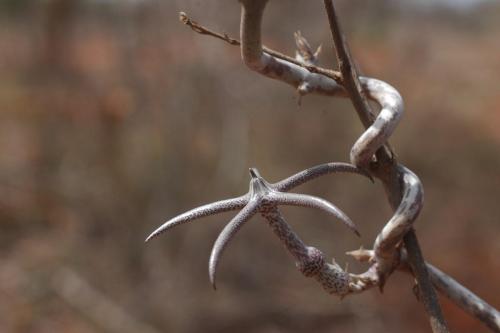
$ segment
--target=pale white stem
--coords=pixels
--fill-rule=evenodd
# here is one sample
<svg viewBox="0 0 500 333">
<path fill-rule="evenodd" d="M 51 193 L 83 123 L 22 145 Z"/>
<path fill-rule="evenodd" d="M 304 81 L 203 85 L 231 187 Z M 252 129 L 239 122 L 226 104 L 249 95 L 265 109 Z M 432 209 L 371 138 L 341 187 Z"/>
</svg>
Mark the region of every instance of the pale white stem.
<svg viewBox="0 0 500 333">
<path fill-rule="evenodd" d="M 374 245 L 375 255 L 375 260 L 377 264 L 377 269 L 383 279 L 394 270 L 398 253 L 395 249 L 398 244 L 411 227 L 418 215 L 423 204 L 423 189 L 421 183 L 416 175 L 408 169 L 400 165 L 399 168 L 402 169 L 400 173 L 401 181 L 403 185 L 403 193 L 401 202 L 399 206 L 396 210 L 393 216 L 386 224 L 377 237 Z"/>
</svg>

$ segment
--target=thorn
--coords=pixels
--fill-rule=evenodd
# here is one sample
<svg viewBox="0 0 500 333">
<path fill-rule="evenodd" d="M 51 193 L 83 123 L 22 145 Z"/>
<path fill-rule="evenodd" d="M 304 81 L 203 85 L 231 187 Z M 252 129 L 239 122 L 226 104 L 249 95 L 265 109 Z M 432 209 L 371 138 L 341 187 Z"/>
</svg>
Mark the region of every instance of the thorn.
<svg viewBox="0 0 500 333">
<path fill-rule="evenodd" d="M 371 257 L 370 252 L 366 250 L 361 246 L 358 250 L 355 250 L 346 252 L 346 255 L 348 255 L 352 257 L 356 260 L 361 262 L 365 262 L 369 261 Z"/>
<path fill-rule="evenodd" d="M 150 235 L 145 239 L 144 243 L 148 243 L 151 239 L 155 237 L 156 236 L 154 233 Z"/>
<path fill-rule="evenodd" d="M 375 180 L 371 174 L 368 170 L 368 168 L 356 167 L 358 169 L 359 173 L 367 177 L 373 183 L 375 183 Z"/>
<path fill-rule="evenodd" d="M 318 61 L 318 57 L 322 49 L 321 44 L 313 54 L 313 52 L 309 43 L 305 37 L 304 38 L 299 30 L 293 34 L 295 39 L 297 49 L 296 50 L 296 60 L 308 65 L 316 65 Z"/>
<path fill-rule="evenodd" d="M 188 24 L 189 20 L 189 19 L 186 13 L 181 11 L 180 13 L 179 11 L 179 18 L 180 22 L 182 22 L 184 24 Z"/>
<path fill-rule="evenodd" d="M 249 172 L 252 178 L 258 178 L 259 176 L 258 170 L 254 168 L 249 168 Z"/>
<path fill-rule="evenodd" d="M 357 226 L 349 219 L 347 220 L 343 220 L 342 218 L 342 220 L 347 226 L 350 229 L 360 238 L 361 236 L 360 232 L 357 230 Z"/>
<path fill-rule="evenodd" d="M 369 179 L 372 183 L 373 184 L 375 183 L 375 179 L 374 178 L 371 174 L 370 172 L 369 172 L 365 169 L 360 169 L 360 172 L 368 178 L 369 178 Z"/>
<path fill-rule="evenodd" d="M 314 57 L 317 61 L 322 50 L 322 44 L 320 44 L 316 50 L 314 54 Z"/>
</svg>

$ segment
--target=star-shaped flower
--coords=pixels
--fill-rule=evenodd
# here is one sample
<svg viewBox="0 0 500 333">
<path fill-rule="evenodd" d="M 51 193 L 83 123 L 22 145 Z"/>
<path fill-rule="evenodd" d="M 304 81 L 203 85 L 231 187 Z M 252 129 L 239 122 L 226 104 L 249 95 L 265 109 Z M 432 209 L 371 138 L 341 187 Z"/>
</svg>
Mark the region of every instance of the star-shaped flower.
<svg viewBox="0 0 500 333">
<path fill-rule="evenodd" d="M 250 168 L 251 179 L 249 192 L 240 197 L 219 201 L 198 207 L 175 217 L 163 224 L 147 237 L 146 242 L 175 226 L 207 216 L 229 211 L 241 209 L 239 213 L 226 225 L 218 237 L 213 247 L 209 262 L 209 276 L 211 282 L 215 289 L 215 276 L 217 266 L 222 254 L 229 242 L 243 225 L 259 211 L 264 217 L 280 205 L 299 206 L 319 209 L 339 219 L 359 236 L 354 224 L 347 215 L 334 205 L 326 200 L 310 195 L 286 192 L 310 180 L 329 173 L 340 172 L 357 173 L 371 178 L 367 173 L 347 163 L 326 163 L 307 169 L 274 184 L 269 183 L 261 177 L 257 169 Z"/>
</svg>

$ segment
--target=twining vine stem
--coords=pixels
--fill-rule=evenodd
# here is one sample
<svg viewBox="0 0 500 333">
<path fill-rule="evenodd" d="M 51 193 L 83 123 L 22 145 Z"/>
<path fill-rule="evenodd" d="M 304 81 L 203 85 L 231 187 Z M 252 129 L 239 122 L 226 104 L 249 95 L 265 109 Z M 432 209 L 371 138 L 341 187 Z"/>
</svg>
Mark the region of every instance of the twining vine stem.
<svg viewBox="0 0 500 333">
<path fill-rule="evenodd" d="M 332 0 L 324 0 L 324 4 L 328 19 L 336 52 L 338 62 L 342 76 L 342 82 L 365 128 L 369 128 L 373 122 L 373 114 L 367 100 L 359 80 L 355 64 L 351 57 L 347 42 L 342 32 L 338 18 Z M 409 261 L 412 271 L 416 278 L 423 303 L 430 318 L 430 324 L 434 333 L 445 333 L 449 331 L 445 320 L 436 294 L 429 277 L 423 256 L 421 252 L 417 237 L 414 230 L 410 228 L 403 237 L 404 244 L 407 250 Z M 398 188 L 387 189 L 394 193 L 399 193 L 402 201 L 405 195 Z M 382 159 L 381 155 L 387 152 L 388 147 L 380 147 L 378 157 Z M 395 166 L 397 163 L 395 158 L 391 161 Z"/>
<path fill-rule="evenodd" d="M 387 279 L 395 269 L 404 269 L 412 273 L 417 278 L 420 294 L 431 319 L 431 326 L 434 332 L 448 332 L 429 278 L 438 290 L 467 312 L 482 321 L 496 332 L 500 332 L 500 313 L 442 272 L 424 262 L 412 225 L 422 208 L 423 190 L 419 179 L 413 172 L 397 162 L 387 142 L 400 120 L 403 110 L 403 101 L 397 90 L 383 81 L 357 75 L 331 2 L 324 0 L 336 47 L 341 73 L 316 66 L 319 50 L 313 53 L 305 39 L 297 32 L 295 36 L 298 49 L 296 59 L 287 56 L 263 46 L 261 40 L 261 23 L 267 0 L 240 0 L 242 7 L 240 36 L 241 42 L 224 34 L 214 32 L 189 19 L 185 13 L 180 14 L 181 21 L 199 33 L 216 37 L 232 45 L 240 45 L 243 62 L 251 69 L 267 77 L 281 81 L 294 87 L 301 96 L 313 93 L 331 96 L 350 97 L 361 120 L 366 129 L 351 149 L 351 165 L 344 163 L 328 163 L 307 169 L 274 184 L 269 183 L 262 178 L 256 169 L 250 169 L 251 180 L 249 192 L 241 197 L 219 201 L 199 207 L 173 218 L 162 225 L 149 236 L 148 240 L 177 225 L 229 210 L 241 210 L 223 230 L 214 245 L 209 266 L 210 278 L 215 288 L 215 271 L 222 252 L 238 230 L 257 212 L 261 214 L 296 261 L 297 267 L 306 277 L 313 277 L 330 293 L 343 297 L 375 287 L 382 289 Z M 368 270 L 361 274 L 348 273 L 335 263 L 329 264 L 318 249 L 308 246 L 293 232 L 278 209 L 278 205 L 295 205 L 320 209 L 336 217 L 357 232 L 349 218 L 338 208 L 326 200 L 302 194 L 286 193 L 291 189 L 317 177 L 340 172 L 350 172 L 378 178 L 384 186 L 390 203 L 395 212 L 376 238 L 373 250 L 358 250 L 347 253 L 357 259 L 371 264 Z M 370 111 L 366 96 L 376 102 L 382 108 L 376 116 Z M 400 247 L 404 243 L 405 249 Z"/>
</svg>

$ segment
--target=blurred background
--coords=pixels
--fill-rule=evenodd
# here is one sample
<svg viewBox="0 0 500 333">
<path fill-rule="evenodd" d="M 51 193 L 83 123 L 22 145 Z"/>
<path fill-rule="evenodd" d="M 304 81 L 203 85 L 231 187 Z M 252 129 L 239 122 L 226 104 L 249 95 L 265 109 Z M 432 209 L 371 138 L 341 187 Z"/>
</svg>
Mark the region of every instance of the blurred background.
<svg viewBox="0 0 500 333">
<path fill-rule="evenodd" d="M 399 332 L 430 332 L 422 305 L 414 299 L 411 277 L 395 272 L 381 295 L 376 289 L 341 301 L 325 293 L 315 281 L 304 278 L 260 216 L 244 227 L 226 252 L 219 270 L 217 293 L 208 284 L 207 261 L 216 236 L 233 215 L 228 213 L 182 226 L 145 245 L 142 240 L 165 220 L 201 204 L 246 193 L 249 179 L 248 168 L 254 165 L 268 181 L 276 181 L 302 169 L 329 161 L 347 161 L 350 147 L 363 130 L 348 100 L 307 95 L 299 108 L 294 90 L 247 70 L 241 62 L 238 48 L 194 33 L 178 22 L 178 11 L 184 11 L 194 19 L 218 31 L 238 36 L 239 6 L 236 1 L 171 0 L 167 1 L 1 0 L 0 9 L 0 332 L 9 332 Z M 424 183 L 427 202 L 416 227 L 426 258 L 499 309 L 500 305 L 500 130 L 500 5 L 498 1 L 338 1 L 337 8 L 353 53 L 363 73 L 395 85 L 405 99 L 406 113 L 391 142 L 401 161 L 418 174 Z M 362 245 L 370 249 L 378 230 L 392 215 L 381 186 L 352 175 L 333 175 L 303 186 L 299 191 L 321 196 L 339 205 L 357 224 L 362 234 L 361 240 L 326 215 L 305 209 L 282 209 L 286 217 L 302 238 L 356 273 L 366 269 L 343 254 Z M 264 38 L 266 45 L 289 54 L 294 54 L 293 32 L 300 29 L 314 47 L 323 43 L 322 66 L 335 67 L 326 17 L 320 1 L 271 1 L 265 17 Z M 441 302 L 453 332 L 488 332 L 484 327 L 445 299 Z"/>
</svg>

